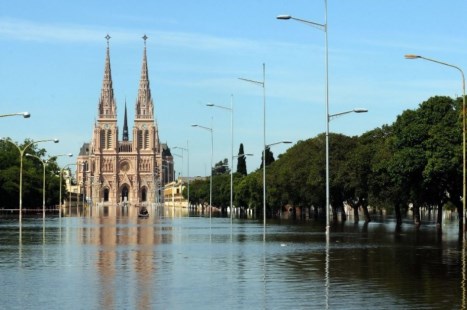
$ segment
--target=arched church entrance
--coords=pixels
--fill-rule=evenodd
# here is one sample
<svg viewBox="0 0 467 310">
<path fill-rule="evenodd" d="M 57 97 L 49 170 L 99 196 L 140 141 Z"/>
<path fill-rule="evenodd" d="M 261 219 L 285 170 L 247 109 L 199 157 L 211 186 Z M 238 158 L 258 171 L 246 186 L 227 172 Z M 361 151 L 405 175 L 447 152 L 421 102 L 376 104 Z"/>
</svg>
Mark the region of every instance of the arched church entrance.
<svg viewBox="0 0 467 310">
<path fill-rule="evenodd" d="M 147 200 L 147 190 L 146 188 L 142 188 L 141 193 L 141 200 L 142 202 L 146 202 Z"/>
<path fill-rule="evenodd" d="M 129 200 L 129 189 L 127 185 L 124 185 L 121 190 L 121 201 L 124 202 L 128 202 Z"/>
</svg>

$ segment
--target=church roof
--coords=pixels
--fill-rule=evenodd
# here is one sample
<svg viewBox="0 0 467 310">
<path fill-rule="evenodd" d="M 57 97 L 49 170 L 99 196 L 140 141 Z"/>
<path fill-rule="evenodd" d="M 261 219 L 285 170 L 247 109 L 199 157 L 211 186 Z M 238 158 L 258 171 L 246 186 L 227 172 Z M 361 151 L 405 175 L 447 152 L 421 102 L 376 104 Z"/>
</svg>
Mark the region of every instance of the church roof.
<svg viewBox="0 0 467 310">
<path fill-rule="evenodd" d="M 81 147 L 79 152 L 79 156 L 84 156 L 89 155 L 90 147 L 90 143 L 83 143 L 82 147 Z"/>
<path fill-rule="evenodd" d="M 168 143 L 161 143 L 162 152 L 162 156 L 165 157 L 172 156 L 170 149 L 167 144 Z"/>
</svg>

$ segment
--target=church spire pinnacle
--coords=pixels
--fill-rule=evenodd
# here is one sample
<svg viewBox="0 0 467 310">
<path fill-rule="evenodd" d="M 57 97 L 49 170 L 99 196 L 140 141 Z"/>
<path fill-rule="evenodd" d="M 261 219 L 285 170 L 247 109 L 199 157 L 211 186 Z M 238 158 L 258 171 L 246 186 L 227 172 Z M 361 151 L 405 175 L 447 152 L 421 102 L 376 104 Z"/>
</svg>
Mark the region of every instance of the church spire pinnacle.
<svg viewBox="0 0 467 310">
<path fill-rule="evenodd" d="M 123 135 L 123 141 L 128 141 L 128 130 L 127 115 L 127 111 L 126 98 L 125 100 L 125 105 L 124 118 Z"/>
<path fill-rule="evenodd" d="M 110 62 L 110 54 L 109 41 L 111 37 L 107 34 L 105 38 L 107 41 L 106 57 L 105 61 L 104 76 L 102 85 L 101 94 L 99 101 L 99 118 L 114 119 L 116 118 L 116 107 L 112 83 L 111 69 Z"/>
<path fill-rule="evenodd" d="M 145 34 L 142 38 L 143 38 L 144 42 L 144 46 L 142 66 L 140 81 L 139 85 L 138 96 L 136 104 L 136 119 L 153 119 L 153 101 L 151 95 L 148 74 L 147 58 L 146 49 L 146 42 L 148 38 Z"/>
</svg>

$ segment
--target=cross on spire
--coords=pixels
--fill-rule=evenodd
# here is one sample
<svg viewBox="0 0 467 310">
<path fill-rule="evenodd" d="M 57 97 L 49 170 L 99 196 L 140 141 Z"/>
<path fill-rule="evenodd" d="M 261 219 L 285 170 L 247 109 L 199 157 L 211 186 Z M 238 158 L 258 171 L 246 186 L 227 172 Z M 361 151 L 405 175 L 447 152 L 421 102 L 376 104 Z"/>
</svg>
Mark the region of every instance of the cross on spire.
<svg viewBox="0 0 467 310">
<path fill-rule="evenodd" d="M 109 34 L 108 33 L 105 37 L 105 38 L 107 41 L 107 47 L 109 47 L 109 42 L 110 38 L 111 38 Z"/>
<path fill-rule="evenodd" d="M 143 38 L 145 47 L 146 47 L 146 41 L 148 38 L 145 33 L 144 36 L 141 38 Z"/>
</svg>

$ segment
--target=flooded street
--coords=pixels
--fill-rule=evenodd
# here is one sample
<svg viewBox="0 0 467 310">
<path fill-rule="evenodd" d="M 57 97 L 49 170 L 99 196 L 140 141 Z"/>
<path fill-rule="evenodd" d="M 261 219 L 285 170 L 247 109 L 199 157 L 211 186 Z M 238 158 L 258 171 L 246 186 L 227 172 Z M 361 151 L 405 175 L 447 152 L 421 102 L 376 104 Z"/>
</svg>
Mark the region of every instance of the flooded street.
<svg viewBox="0 0 467 310">
<path fill-rule="evenodd" d="M 465 244 L 459 241 L 457 220 L 448 220 L 439 234 L 433 224 L 422 225 L 418 231 L 407 221 L 398 233 L 391 218 L 366 224 L 351 221 L 331 227 L 331 235 L 327 242 L 323 223 L 311 221 L 269 220 L 264 237 L 262 221 L 251 219 L 191 216 L 183 211 L 156 209 L 150 209 L 150 218 L 141 220 L 132 212 L 117 214 L 103 213 L 83 216 L 41 218 L 24 218 L 20 234 L 17 218 L 0 218 L 0 282 L 2 289 L 0 303 L 6 309 L 26 309 L 37 308 L 60 309 L 301 309 L 460 309 L 466 306 L 466 267 Z"/>
</svg>

